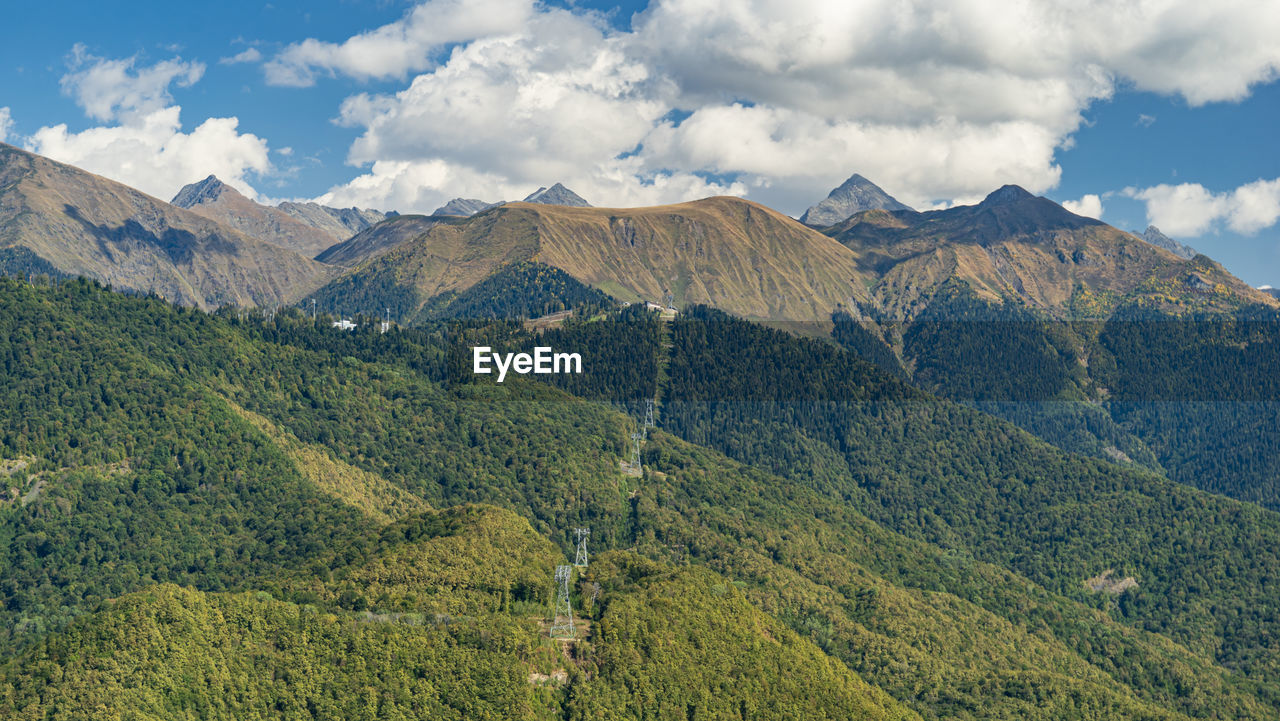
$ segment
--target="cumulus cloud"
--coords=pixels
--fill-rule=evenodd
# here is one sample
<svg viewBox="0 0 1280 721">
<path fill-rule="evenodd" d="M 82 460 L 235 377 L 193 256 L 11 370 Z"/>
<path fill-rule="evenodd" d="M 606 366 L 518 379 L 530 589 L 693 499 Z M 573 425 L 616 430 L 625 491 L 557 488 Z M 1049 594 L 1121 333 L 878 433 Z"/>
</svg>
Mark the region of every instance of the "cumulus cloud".
<svg viewBox="0 0 1280 721">
<path fill-rule="evenodd" d="M 253 197 L 257 197 L 248 176 L 271 171 L 267 141 L 252 134 L 239 132 L 237 117 L 208 118 L 189 132 L 183 132 L 180 106 L 171 103 L 170 84 L 189 85 L 199 79 L 204 66 L 175 59 L 140 68 L 134 58 L 118 60 L 91 57 L 79 46 L 73 50 L 72 69 L 61 82 L 91 118 L 117 122 L 73 132 L 64 124 L 41 128 L 24 140 L 26 149 L 127 184 L 167 201 L 184 185 L 213 174 Z"/>
<path fill-rule="evenodd" d="M 314 84 L 317 75 L 341 74 L 365 80 L 404 77 L 408 72 L 423 70 L 431 66 L 432 54 L 445 45 L 518 31 L 534 12 L 534 0 L 429 0 L 410 11 L 405 18 L 338 43 L 310 39 L 288 46 L 265 65 L 266 78 L 269 84 L 302 87 Z"/>
<path fill-rule="evenodd" d="M 256 48 L 250 47 L 233 56 L 221 58 L 218 63 L 225 65 L 229 64 L 256 63 L 262 61 L 262 53 Z"/>
<path fill-rule="evenodd" d="M 124 125 L 90 128 L 75 134 L 62 124 L 37 130 L 28 140 L 27 149 L 126 184 L 167 201 L 184 185 L 213 174 L 251 196 L 257 197 L 247 178 L 249 173 L 264 173 L 270 170 L 267 142 L 255 135 L 239 133 L 237 118 L 209 118 L 189 133 L 182 132 L 179 106 L 173 106 L 155 111 Z"/>
<path fill-rule="evenodd" d="M 1075 214 L 1096 219 L 1100 219 L 1103 212 L 1103 208 L 1101 198 L 1095 194 L 1087 194 L 1075 201 L 1069 200 L 1062 203 L 1063 207 Z"/>
<path fill-rule="evenodd" d="M 1145 201 L 1148 220 L 1173 236 L 1196 236 L 1222 225 L 1237 233 L 1252 234 L 1274 225 L 1280 217 L 1280 179 L 1268 180 L 1259 179 L 1228 192 L 1215 193 L 1196 183 L 1173 185 L 1163 184 L 1143 189 L 1125 188 L 1124 195 Z"/>
<path fill-rule="evenodd" d="M 10 108 L 6 107 L 0 107 L 0 142 L 7 142 L 9 134 L 12 130 L 13 124 Z"/>
<path fill-rule="evenodd" d="M 1246 0 L 1224 2 L 1095 0 L 1071 7 L 1050 0 L 992 3 L 981 0 L 868 0 L 856 3 L 760 0 L 653 0 L 627 30 L 611 30 L 590 13 L 572 12 L 525 0 L 427 0 L 398 21 L 336 43 L 311 39 L 289 46 L 265 66 L 270 83 L 306 86 L 329 74 L 364 80 L 416 76 L 397 94 L 360 94 L 345 101 L 338 121 L 362 130 L 347 159 L 367 172 L 331 195 L 360 194 L 366 204 L 429 203 L 432 187 L 446 196 L 513 197 L 558 179 L 596 203 L 620 205 L 641 198 L 676 199 L 678 193 L 740 192 L 790 212 L 798 212 L 856 170 L 918 208 L 981 197 L 1003 183 L 1018 183 L 1039 194 L 1056 186 L 1062 172 L 1054 159 L 1083 121 L 1082 112 L 1123 86 L 1181 96 L 1191 105 L 1244 98 L 1253 86 L 1273 79 L 1280 67 L 1280 5 L 1264 7 Z M 1255 223 L 1268 212 L 1260 200 L 1251 217 L 1242 210 L 1237 224 Z M 1087 198 L 1076 201 L 1082 212 L 1094 207 Z"/>
<path fill-rule="evenodd" d="M 179 58 L 163 61 L 148 67 L 137 67 L 136 58 L 114 59 L 99 58 L 88 53 L 83 45 L 77 44 L 72 51 L 70 64 L 72 71 L 62 77 L 61 88 L 81 106 L 89 117 L 102 121 L 111 121 L 124 116 L 145 116 L 172 103 L 169 86 L 174 84 L 187 88 L 200 80 L 206 67 L 199 62 L 184 62 Z"/>
</svg>

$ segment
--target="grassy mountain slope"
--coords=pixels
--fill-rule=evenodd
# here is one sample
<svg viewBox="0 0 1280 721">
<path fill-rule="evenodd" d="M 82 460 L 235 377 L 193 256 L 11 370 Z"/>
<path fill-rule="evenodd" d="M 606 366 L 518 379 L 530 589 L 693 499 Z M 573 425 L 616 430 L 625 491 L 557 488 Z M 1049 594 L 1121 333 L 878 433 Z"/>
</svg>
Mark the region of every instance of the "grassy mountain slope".
<svg viewBox="0 0 1280 721">
<path fill-rule="evenodd" d="M 369 304 L 384 296 L 383 307 L 404 307 L 409 315 L 433 296 L 467 289 L 511 262 L 534 261 L 557 267 L 579 280 L 624 301 L 662 300 L 669 291 L 677 303 L 710 303 L 751 319 L 826 321 L 834 308 L 864 294 L 852 253 L 818 233 L 760 205 L 733 198 L 713 198 L 678 205 L 631 209 L 576 208 L 511 202 L 464 220 L 440 225 L 360 266 L 319 293 L 337 298 L 370 289 Z"/>
<path fill-rule="evenodd" d="M 1234 309 L 1245 303 L 1277 304 L 1225 271 L 1220 265 L 1203 256 L 1185 260 L 1101 222 L 1073 214 L 1048 199 L 1035 197 L 1015 186 L 1005 186 L 979 204 L 927 212 L 868 210 L 824 231 L 856 252 L 861 266 L 877 276 L 871 295 L 883 318 L 913 318 L 925 308 L 939 288 L 950 279 L 963 280 L 981 299 L 1016 302 L 1058 317 L 1106 317 L 1123 301 L 1141 297 L 1172 311 Z"/>
<path fill-rule="evenodd" d="M 414 215 L 402 215 L 386 219 L 359 232 L 330 247 L 315 257 L 317 261 L 340 266 L 353 266 L 384 253 L 392 248 L 425 232 L 436 225 L 447 222 L 448 218 Z"/>
<path fill-rule="evenodd" d="M 0 248 L 26 249 L 64 274 L 87 276 L 117 287 L 145 293 L 153 292 L 174 301 L 205 308 L 227 304 L 266 305 L 289 302 L 324 282 L 329 269 L 309 259 L 253 238 L 109 180 L 0 143 Z M 23 268 L 0 268 L 3 272 L 23 272 Z"/>
</svg>

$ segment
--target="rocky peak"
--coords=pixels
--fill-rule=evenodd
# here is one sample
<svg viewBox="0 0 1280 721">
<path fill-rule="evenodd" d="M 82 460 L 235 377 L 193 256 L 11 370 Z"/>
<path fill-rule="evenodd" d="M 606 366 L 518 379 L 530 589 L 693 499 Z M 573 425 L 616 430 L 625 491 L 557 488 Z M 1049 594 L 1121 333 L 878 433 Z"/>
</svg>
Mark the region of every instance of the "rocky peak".
<svg viewBox="0 0 1280 721">
<path fill-rule="evenodd" d="M 235 190 L 221 181 L 211 174 L 204 180 L 184 186 L 170 201 L 172 205 L 188 209 L 203 203 L 215 201 L 224 194 L 229 192 L 239 194 Z"/>
<path fill-rule="evenodd" d="M 433 211 L 432 216 L 461 216 L 468 217 L 498 204 L 476 199 L 471 199 L 458 197 L 451 200 L 447 203 Z"/>
<path fill-rule="evenodd" d="M 988 206 L 1009 204 L 1036 197 L 1018 185 L 1006 184 L 988 195 L 980 204 L 980 206 Z"/>
<path fill-rule="evenodd" d="M 890 211 L 911 210 L 910 207 L 898 201 L 869 180 L 858 174 L 854 174 L 838 187 L 832 190 L 826 199 L 811 207 L 800 218 L 801 222 L 816 227 L 823 227 L 836 224 L 859 212 L 878 209 Z"/>
<path fill-rule="evenodd" d="M 1148 243 L 1167 250 L 1182 258 L 1187 259 L 1193 258 L 1197 254 L 1196 250 L 1177 241 L 1165 235 L 1155 225 L 1149 225 L 1145 231 L 1141 232 L 1133 231 L 1136 235 Z"/>
<path fill-rule="evenodd" d="M 523 202 L 578 207 L 591 207 L 587 201 L 558 182 L 549 188 L 541 187 L 536 191 L 525 198 Z"/>
</svg>

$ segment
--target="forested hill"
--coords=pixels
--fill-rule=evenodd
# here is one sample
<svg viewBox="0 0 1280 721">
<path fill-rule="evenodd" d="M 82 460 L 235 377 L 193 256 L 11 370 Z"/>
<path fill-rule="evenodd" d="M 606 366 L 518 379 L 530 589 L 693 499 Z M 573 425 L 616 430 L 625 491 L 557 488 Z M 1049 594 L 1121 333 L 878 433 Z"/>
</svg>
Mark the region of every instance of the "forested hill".
<svg viewBox="0 0 1280 721">
<path fill-rule="evenodd" d="M 1271 512 L 1054 450 L 1006 423 L 921 393 L 838 348 L 698 310 L 669 325 L 633 309 L 616 320 L 575 320 L 541 337 L 626 358 L 639 375 L 625 393 L 655 393 L 660 428 L 648 431 L 639 475 L 623 470 L 636 420 L 615 409 L 626 401 L 581 376 L 575 393 L 522 380 L 469 383 L 449 373 L 461 343 L 524 344 L 540 339 L 502 321 L 342 332 L 297 313 L 209 315 L 71 280 L 51 286 L 1 280 L 0 467 L 7 499 L 0 511 L 1 716 L 8 718 L 237 718 L 277 715 L 323 718 L 1201 718 L 1272 719 L 1280 709 L 1274 649 L 1280 521 Z M 572 558 L 574 527 L 591 527 L 592 563 L 574 574 L 575 641 L 548 641 L 553 567 Z"/>
</svg>

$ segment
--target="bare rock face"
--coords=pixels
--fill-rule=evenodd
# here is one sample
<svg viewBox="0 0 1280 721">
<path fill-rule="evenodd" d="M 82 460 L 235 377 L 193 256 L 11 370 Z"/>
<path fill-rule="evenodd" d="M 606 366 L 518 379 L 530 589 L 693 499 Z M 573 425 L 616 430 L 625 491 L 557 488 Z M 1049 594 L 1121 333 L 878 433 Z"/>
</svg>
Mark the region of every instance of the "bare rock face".
<svg viewBox="0 0 1280 721">
<path fill-rule="evenodd" d="M 346 240 L 358 233 L 386 219 L 395 217 L 398 213 L 352 207 L 348 208 L 334 208 L 311 202 L 299 203 L 286 201 L 276 207 L 299 221 L 328 233 L 338 242 Z"/>
<path fill-rule="evenodd" d="M 1165 235 L 1155 225 L 1149 225 L 1145 231 L 1141 232 L 1133 231 L 1133 233 L 1152 245 L 1165 249 L 1184 259 L 1194 258 L 1197 254 L 1196 250 L 1177 241 Z"/>
<path fill-rule="evenodd" d="M 433 211 L 432 216 L 449 216 L 468 217 L 501 203 L 491 203 L 477 199 L 459 198 L 451 200 L 443 206 Z"/>
<path fill-rule="evenodd" d="M 549 188 L 540 188 L 525 198 L 523 202 L 574 207 L 592 207 L 587 201 L 558 182 Z"/>
<path fill-rule="evenodd" d="M 801 222 L 814 227 L 827 227 L 843 221 L 860 211 L 877 209 L 890 211 L 911 210 L 910 207 L 898 201 L 869 180 L 858 174 L 854 174 L 838 187 L 831 191 L 827 198 L 810 208 L 800 218 Z"/>
</svg>

